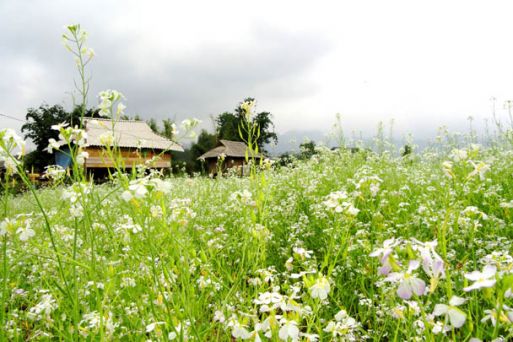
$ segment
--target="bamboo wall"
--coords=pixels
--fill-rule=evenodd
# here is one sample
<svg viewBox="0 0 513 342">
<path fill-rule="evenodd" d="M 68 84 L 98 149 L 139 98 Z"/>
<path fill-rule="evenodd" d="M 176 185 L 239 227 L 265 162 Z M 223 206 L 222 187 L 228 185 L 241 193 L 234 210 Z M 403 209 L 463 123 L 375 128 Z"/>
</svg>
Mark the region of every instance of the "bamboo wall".
<svg viewBox="0 0 513 342">
<path fill-rule="evenodd" d="M 171 164 L 171 153 L 169 152 L 159 153 L 162 151 L 144 150 L 140 150 L 128 148 L 120 148 L 120 157 L 125 168 L 132 168 L 139 164 L 143 164 L 148 160 L 152 159 L 154 156 L 159 155 L 160 159 L 152 164 L 151 167 L 158 168 L 170 168 Z M 89 153 L 89 157 L 85 160 L 85 168 L 110 168 L 114 167 L 114 161 L 107 157 L 106 151 L 100 147 L 88 147 L 84 150 Z"/>
</svg>

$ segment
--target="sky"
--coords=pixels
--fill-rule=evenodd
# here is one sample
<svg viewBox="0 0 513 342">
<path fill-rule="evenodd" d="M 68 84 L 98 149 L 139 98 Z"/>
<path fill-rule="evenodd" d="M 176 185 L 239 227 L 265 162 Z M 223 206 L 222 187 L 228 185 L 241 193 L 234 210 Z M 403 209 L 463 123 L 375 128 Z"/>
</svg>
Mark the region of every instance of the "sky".
<svg viewBox="0 0 513 342">
<path fill-rule="evenodd" d="M 138 1 L 0 0 L 0 113 L 23 120 L 28 108 L 47 103 L 72 107 L 73 80 L 78 78 L 72 56 L 62 47 L 61 36 L 67 25 L 78 23 L 89 33 L 88 45 L 97 53 L 88 70 L 91 76 L 90 107 L 98 104 L 97 93 L 105 89 L 117 89 L 126 96 L 127 114 L 156 119 L 170 118 L 178 121 L 193 117 L 203 120 L 203 128 L 212 129 L 212 117 L 224 111 L 231 111 L 246 97 L 256 97 L 258 111 L 272 112 L 276 130 L 280 135 L 292 131 L 329 132 L 339 112 L 344 130 L 370 136 L 375 133 L 378 122 L 392 123 L 396 135 L 412 134 L 416 137 L 427 138 L 434 136 L 438 127 L 444 125 L 455 131 L 467 131 L 470 115 L 476 127 L 483 126 L 484 120 L 491 117 L 493 102 L 499 118 L 506 119 L 505 101 L 513 98 L 513 3 L 509 1 L 414 1 L 276 1 Z M 0 117 L 0 128 L 20 128 L 21 121 Z"/>
</svg>

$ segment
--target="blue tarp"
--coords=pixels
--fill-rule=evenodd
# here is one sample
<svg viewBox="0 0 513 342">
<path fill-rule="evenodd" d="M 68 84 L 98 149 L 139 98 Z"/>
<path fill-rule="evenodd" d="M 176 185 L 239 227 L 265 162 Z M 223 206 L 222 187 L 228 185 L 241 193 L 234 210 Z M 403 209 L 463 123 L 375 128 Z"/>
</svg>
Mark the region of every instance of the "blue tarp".
<svg viewBox="0 0 513 342">
<path fill-rule="evenodd" d="M 55 164 L 64 168 L 65 169 L 71 166 L 71 161 L 72 161 L 70 156 L 69 149 L 67 148 L 63 148 L 63 149 L 59 151 L 55 151 Z"/>
</svg>

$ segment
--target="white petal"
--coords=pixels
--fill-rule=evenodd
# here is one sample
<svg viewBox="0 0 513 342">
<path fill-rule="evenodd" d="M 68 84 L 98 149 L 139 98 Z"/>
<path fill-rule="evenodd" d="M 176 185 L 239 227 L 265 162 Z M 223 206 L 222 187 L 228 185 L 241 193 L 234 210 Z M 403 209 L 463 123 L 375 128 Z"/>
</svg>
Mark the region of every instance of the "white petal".
<svg viewBox="0 0 513 342">
<path fill-rule="evenodd" d="M 459 309 L 453 307 L 448 310 L 449 320 L 450 318 L 451 325 L 457 328 L 460 328 L 465 323 L 466 319 L 466 314 L 462 311 Z"/>
<path fill-rule="evenodd" d="M 414 292 L 419 296 L 423 295 L 425 291 L 426 286 L 424 281 L 418 278 L 414 278 L 410 280 L 411 287 Z"/>
<path fill-rule="evenodd" d="M 468 280 L 476 281 L 482 277 L 481 272 L 477 271 L 473 271 L 473 272 L 465 274 L 465 278 L 470 279 Z"/>
<path fill-rule="evenodd" d="M 433 315 L 438 316 L 442 315 L 447 313 L 449 308 L 447 305 L 443 304 L 436 304 L 433 313 Z"/>
<path fill-rule="evenodd" d="M 412 295 L 412 291 L 410 287 L 406 282 L 401 282 L 397 290 L 397 294 L 400 298 L 405 299 L 410 299 Z"/>
<path fill-rule="evenodd" d="M 485 278 L 489 278 L 495 275 L 497 269 L 495 265 L 486 265 L 483 270 L 483 275 Z"/>
<path fill-rule="evenodd" d="M 466 299 L 456 296 L 452 296 L 449 302 L 450 305 L 453 306 L 458 306 L 464 303 L 465 303 Z"/>
</svg>

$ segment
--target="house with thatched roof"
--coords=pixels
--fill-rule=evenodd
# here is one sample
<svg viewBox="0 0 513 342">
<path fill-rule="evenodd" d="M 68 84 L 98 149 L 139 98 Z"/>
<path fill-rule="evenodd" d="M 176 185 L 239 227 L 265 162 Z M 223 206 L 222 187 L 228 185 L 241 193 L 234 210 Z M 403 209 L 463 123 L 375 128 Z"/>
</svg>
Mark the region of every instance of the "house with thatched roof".
<svg viewBox="0 0 513 342">
<path fill-rule="evenodd" d="M 174 151 L 184 152 L 183 148 L 174 142 L 153 132 L 146 122 L 142 121 L 130 120 L 90 119 L 84 119 L 84 128 L 87 134 L 84 149 L 88 156 L 85 160 L 84 165 L 85 169 L 91 171 L 96 170 L 113 168 L 115 163 L 106 152 L 106 146 L 119 148 L 122 167 L 126 169 L 132 168 L 138 165 L 147 163 L 149 167 L 163 169 L 171 167 L 171 152 Z M 70 161 L 66 159 L 66 154 L 62 153 L 55 157 L 57 164 L 65 167 L 69 166 Z"/>
<path fill-rule="evenodd" d="M 241 175 L 245 175 L 246 159 L 247 154 L 251 159 L 251 154 L 247 145 L 243 142 L 224 140 L 220 140 L 216 147 L 200 156 L 198 160 L 205 161 L 206 167 L 209 174 L 216 175 L 220 166 L 222 171 L 233 168 L 239 169 Z M 262 154 L 257 154 L 254 159 L 260 159 L 264 157 Z"/>
</svg>

